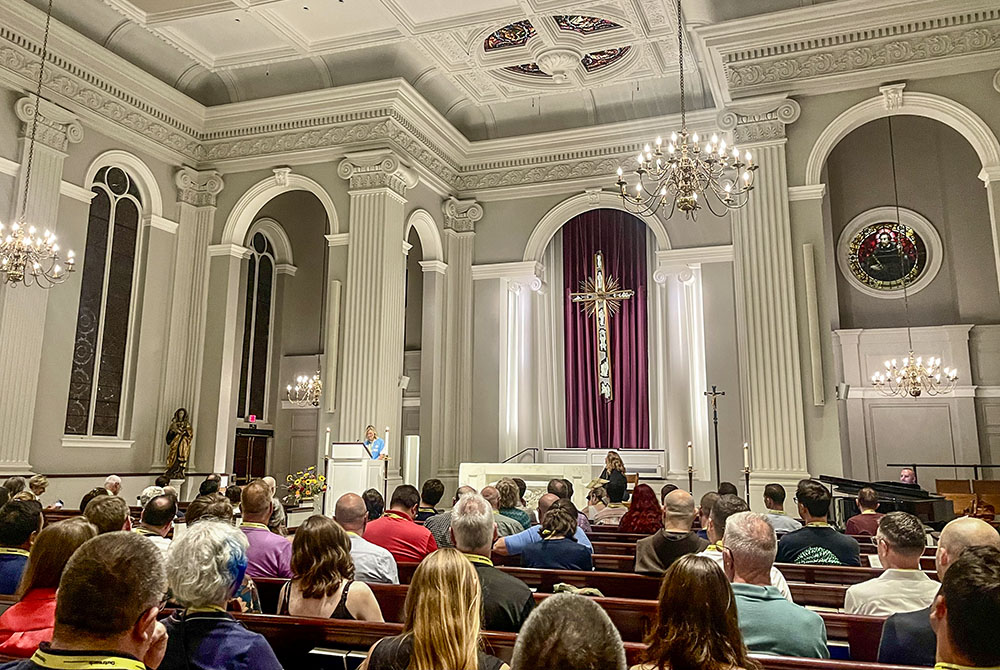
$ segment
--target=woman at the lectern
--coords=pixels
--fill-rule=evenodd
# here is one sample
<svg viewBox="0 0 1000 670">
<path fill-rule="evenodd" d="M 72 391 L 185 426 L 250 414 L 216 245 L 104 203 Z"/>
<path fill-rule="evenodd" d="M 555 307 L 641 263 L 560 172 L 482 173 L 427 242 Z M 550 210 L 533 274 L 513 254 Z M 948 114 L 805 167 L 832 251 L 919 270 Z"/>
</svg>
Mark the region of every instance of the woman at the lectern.
<svg viewBox="0 0 1000 670">
<path fill-rule="evenodd" d="M 378 459 L 384 459 L 388 456 L 384 453 L 385 449 L 385 443 L 383 439 L 379 437 L 373 425 L 367 426 L 364 444 L 370 453 L 373 460 Z"/>
</svg>

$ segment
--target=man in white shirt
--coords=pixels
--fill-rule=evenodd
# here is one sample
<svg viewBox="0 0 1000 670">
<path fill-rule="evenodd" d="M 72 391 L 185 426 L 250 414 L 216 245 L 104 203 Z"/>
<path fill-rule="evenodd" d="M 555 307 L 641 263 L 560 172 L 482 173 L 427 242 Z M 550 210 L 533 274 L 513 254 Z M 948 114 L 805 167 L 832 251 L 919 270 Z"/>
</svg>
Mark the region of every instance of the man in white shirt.
<svg viewBox="0 0 1000 670">
<path fill-rule="evenodd" d="M 924 528 L 918 518 L 905 512 L 891 512 L 882 518 L 874 538 L 881 563 L 886 569 L 879 577 L 851 586 L 846 593 L 844 609 L 846 613 L 879 616 L 886 616 L 897 613 L 914 611 L 930 607 L 941 585 L 920 570 L 920 558 L 926 543 Z"/>
<path fill-rule="evenodd" d="M 771 483 L 764 488 L 764 501 L 767 511 L 765 515 L 777 534 L 792 532 L 801 528 L 802 524 L 784 512 L 784 503 L 787 495 L 784 487 L 776 483 Z"/>
<path fill-rule="evenodd" d="M 351 554 L 355 568 L 355 579 L 363 582 L 399 584 L 397 563 L 391 553 L 386 549 L 366 540 L 362 537 L 368 520 L 368 511 L 364 501 L 360 496 L 348 492 L 338 499 L 335 506 L 335 520 L 347 531 L 351 541 Z"/>
<path fill-rule="evenodd" d="M 748 505 L 742 498 L 732 494 L 721 496 L 713 506 L 707 520 L 706 532 L 710 543 L 709 547 L 698 555 L 710 558 L 718 563 L 721 569 L 723 565 L 723 540 L 728 518 L 737 513 L 750 511 Z M 772 564 L 770 568 L 771 585 L 775 587 L 785 599 L 792 603 L 793 600 L 785 578 L 777 568 Z"/>
<path fill-rule="evenodd" d="M 177 503 L 172 497 L 161 494 L 150 499 L 144 505 L 139 526 L 132 531 L 146 537 L 165 554 L 172 541 L 167 537 L 170 533 L 177 510 Z"/>
</svg>

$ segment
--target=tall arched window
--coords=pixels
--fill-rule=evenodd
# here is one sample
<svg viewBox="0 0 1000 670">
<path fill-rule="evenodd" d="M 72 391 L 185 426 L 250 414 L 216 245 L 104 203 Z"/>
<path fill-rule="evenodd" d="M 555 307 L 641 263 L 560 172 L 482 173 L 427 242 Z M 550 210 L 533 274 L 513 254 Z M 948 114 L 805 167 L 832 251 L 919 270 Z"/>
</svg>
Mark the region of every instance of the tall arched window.
<svg viewBox="0 0 1000 670">
<path fill-rule="evenodd" d="M 244 418 L 255 414 L 259 420 L 265 417 L 269 371 L 270 349 L 275 283 L 275 250 L 270 240 L 263 232 L 255 232 L 250 243 L 251 255 L 248 269 L 245 302 L 245 315 L 239 397 L 238 417 Z"/>
<path fill-rule="evenodd" d="M 123 398 L 128 367 L 129 329 L 142 203 L 137 185 L 123 169 L 112 166 L 103 168 L 97 174 L 91 190 L 95 193 L 90 208 L 65 429 L 66 435 L 89 436 L 121 436 L 123 412 Z"/>
</svg>

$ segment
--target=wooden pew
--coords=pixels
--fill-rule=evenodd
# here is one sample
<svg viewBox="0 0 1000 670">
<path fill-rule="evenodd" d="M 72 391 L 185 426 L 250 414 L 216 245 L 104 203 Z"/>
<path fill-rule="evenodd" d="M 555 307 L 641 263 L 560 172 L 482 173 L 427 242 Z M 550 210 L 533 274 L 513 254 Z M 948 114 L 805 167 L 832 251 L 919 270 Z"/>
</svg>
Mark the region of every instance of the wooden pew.
<svg viewBox="0 0 1000 670">
<path fill-rule="evenodd" d="M 866 581 L 877 577 L 883 573 L 883 569 L 879 568 L 844 566 L 784 564 L 775 564 L 786 580 L 811 584 L 834 584 L 851 585 Z M 937 579 L 937 573 L 928 571 L 927 575 L 933 579 Z"/>
</svg>

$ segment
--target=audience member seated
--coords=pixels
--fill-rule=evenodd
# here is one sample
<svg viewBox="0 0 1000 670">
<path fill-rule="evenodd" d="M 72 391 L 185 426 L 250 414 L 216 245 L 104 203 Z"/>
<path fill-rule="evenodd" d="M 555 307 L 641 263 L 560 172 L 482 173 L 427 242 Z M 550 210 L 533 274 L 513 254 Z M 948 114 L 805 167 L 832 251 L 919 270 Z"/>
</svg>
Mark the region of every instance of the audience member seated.
<svg viewBox="0 0 1000 670">
<path fill-rule="evenodd" d="M 364 539 L 363 535 L 368 521 L 367 509 L 362 498 L 356 494 L 346 493 L 338 499 L 335 506 L 335 519 L 348 534 L 351 546 L 350 551 L 354 566 L 354 579 L 364 582 L 398 584 L 398 568 L 395 560 L 389 551 Z"/>
<path fill-rule="evenodd" d="M 124 499 L 116 495 L 109 495 L 105 496 L 98 496 L 91 500 L 83 511 L 84 516 L 97 527 L 99 534 L 127 530 L 131 530 L 130 510 Z"/>
<path fill-rule="evenodd" d="M 542 525 L 535 525 L 520 533 L 506 537 L 500 537 L 494 545 L 493 551 L 501 555 L 520 555 L 527 546 L 541 542 L 542 538 Z M 539 498 L 537 510 L 538 517 L 544 520 L 547 512 L 554 503 L 560 500 L 555 494 L 545 494 Z M 593 547 L 591 541 L 583 530 L 578 526 L 574 536 L 579 544 L 587 547 L 592 553 Z"/>
<path fill-rule="evenodd" d="M 878 492 L 869 487 L 865 487 L 860 490 L 856 500 L 860 513 L 849 518 L 846 523 L 845 532 L 850 535 L 862 535 L 875 536 L 880 521 L 884 515 L 876 511 L 879 506 Z"/>
<path fill-rule="evenodd" d="M 525 529 L 522 524 L 510 517 L 501 515 L 499 511 L 500 496 L 497 488 L 492 486 L 488 486 L 483 488 L 480 494 L 491 506 L 493 510 L 498 531 L 501 536 L 506 536 L 515 534 L 521 532 Z"/>
<path fill-rule="evenodd" d="M 24 491 L 27 485 L 27 481 L 24 477 L 18 476 L 14 476 L 4 480 L 3 487 L 9 492 L 9 499 L 13 499 L 14 496 Z"/>
<path fill-rule="evenodd" d="M 78 548 L 66 565 L 59 582 L 52 643 L 43 643 L 30 659 L 0 666 L 2 670 L 74 669 L 101 668 L 140 669 L 144 668 L 167 670 L 161 662 L 167 647 L 167 634 L 163 624 L 157 620 L 167 584 L 161 551 L 146 539 L 129 532 L 112 532 L 90 539 Z"/>
<path fill-rule="evenodd" d="M 165 474 L 161 474 L 154 479 L 154 485 L 163 488 L 169 486 L 171 479 Z"/>
<path fill-rule="evenodd" d="M 0 509 L 0 594 L 11 595 L 15 593 L 22 578 L 29 556 L 29 552 L 36 537 L 43 527 L 44 521 L 40 504 L 36 501 L 24 501 L 12 500 Z"/>
<path fill-rule="evenodd" d="M 499 496 L 498 505 L 497 509 L 500 515 L 510 518 L 519 524 L 521 528 L 517 532 L 529 528 L 531 524 L 531 519 L 529 514 L 519 507 L 521 500 L 521 495 L 517 483 L 513 480 L 509 478 L 503 478 L 495 485 Z"/>
<path fill-rule="evenodd" d="M 547 597 L 529 616 L 517 637 L 512 660 L 512 670 L 566 670 L 575 669 L 598 670 L 623 670 L 627 667 L 623 643 L 618 631 L 603 608 L 588 597 L 565 593 Z"/>
<path fill-rule="evenodd" d="M 699 556 L 684 556 L 675 561 L 661 582 L 657 618 L 645 640 L 647 647 L 642 656 L 644 662 L 632 670 L 671 670 L 675 668 L 691 668 L 760 670 L 760 664 L 750 658 L 741 633 L 733 591 L 722 570 L 712 560 Z M 693 519 L 694 505 L 691 497 L 691 514 Z"/>
<path fill-rule="evenodd" d="M 421 489 L 421 499 L 415 519 L 417 522 L 423 522 L 441 511 L 435 508 L 440 501 L 444 494 L 444 484 L 439 479 L 433 478 L 425 481 Z"/>
<path fill-rule="evenodd" d="M 920 569 L 920 560 L 926 541 L 924 527 L 918 518 L 905 512 L 892 512 L 883 517 L 874 538 L 881 563 L 885 570 L 879 577 L 851 586 L 846 593 L 844 611 L 850 614 L 859 614 L 877 616 L 887 616 L 895 613 L 910 612 L 926 608 L 932 603 L 940 585 Z"/>
<path fill-rule="evenodd" d="M 207 476 L 205 480 L 199 485 L 199 495 L 211 495 L 215 493 L 220 493 L 221 485 L 221 476 L 214 473 Z"/>
<path fill-rule="evenodd" d="M 350 555 L 351 544 L 347 533 L 334 521 L 323 515 L 312 515 L 294 533 L 291 566 L 295 577 L 282 588 L 279 597 L 278 614 L 334 619 L 383 622 L 381 610 L 370 587 L 366 583 L 354 580 L 354 565 Z"/>
<path fill-rule="evenodd" d="M 390 509 L 381 517 L 368 523 L 364 533 L 365 539 L 388 550 L 398 563 L 419 562 L 438 548 L 434 538 L 428 529 L 415 523 L 413 519 L 419 504 L 420 494 L 414 486 L 405 484 L 397 487 L 393 492 L 390 502 Z"/>
<path fill-rule="evenodd" d="M 169 636 L 166 653 L 158 670 L 282 670 L 266 638 L 248 630 L 225 610 L 241 584 L 248 565 L 246 536 L 230 524 L 214 520 L 204 520 L 184 532 L 173 544 L 167 558 L 166 571 L 173 600 L 186 609 L 167 618 L 165 623 Z"/>
<path fill-rule="evenodd" d="M 709 543 L 695 534 L 692 530 L 695 513 L 694 499 L 687 491 L 676 489 L 668 494 L 664 500 L 663 515 L 663 529 L 651 536 L 638 541 L 636 547 L 635 573 L 660 577 L 678 559 L 685 555 L 704 551 Z"/>
<path fill-rule="evenodd" d="M 242 494 L 242 487 L 238 485 L 231 485 L 227 487 L 224 495 L 230 502 L 232 506 L 234 519 L 241 519 L 242 515 L 239 507 Z"/>
<path fill-rule="evenodd" d="M 464 670 L 471 668 L 482 670 L 507 670 L 507 666 L 500 660 L 481 651 L 480 631 L 481 589 L 477 575 L 470 562 L 458 550 L 447 548 L 433 552 L 417 567 L 406 595 L 402 635 L 383 639 L 373 645 L 360 669 L 365 670 Z"/>
<path fill-rule="evenodd" d="M 263 480 L 255 480 L 244 487 L 241 496 L 241 507 L 243 518 L 240 528 L 245 535 L 249 543 L 247 554 L 248 563 L 246 572 L 251 578 L 258 577 L 292 578 L 291 563 L 292 546 L 288 539 L 272 532 L 266 525 L 272 514 L 273 500 L 269 486 Z M 228 500 L 222 496 L 218 496 L 228 506 Z"/>
<path fill-rule="evenodd" d="M 103 496 L 112 495 L 103 487 L 96 487 L 92 489 L 82 497 L 79 507 L 81 513 L 85 510 L 90 501 L 99 496 Z"/>
<path fill-rule="evenodd" d="M 112 496 L 117 496 L 120 494 L 122 483 L 122 479 L 117 475 L 111 474 L 106 479 L 103 488 Z"/>
<path fill-rule="evenodd" d="M 660 499 L 661 505 L 665 504 L 666 497 L 672 492 L 679 489 L 676 485 L 669 483 L 661 487 L 660 494 Z"/>
<path fill-rule="evenodd" d="M 206 496 L 199 496 L 189 503 L 184 519 L 188 527 L 200 519 L 206 518 L 225 521 L 232 524 L 234 518 L 232 505 L 226 497 L 217 493 Z"/>
<path fill-rule="evenodd" d="M 158 496 L 164 495 L 165 492 L 163 488 L 158 486 L 153 485 L 145 488 L 140 494 L 138 498 L 138 504 L 140 508 L 144 508 L 150 500 Z"/>
<path fill-rule="evenodd" d="M 368 489 L 361 495 L 364 501 L 368 510 L 368 520 L 372 521 L 380 517 L 384 514 L 385 502 L 381 493 L 375 489 Z"/>
<path fill-rule="evenodd" d="M 662 509 L 652 488 L 646 484 L 638 484 L 633 491 L 632 499 L 627 512 L 620 518 L 618 528 L 619 532 L 635 533 L 647 535 L 653 534 L 663 528 Z"/>
<path fill-rule="evenodd" d="M 737 496 L 739 495 L 737 487 L 733 483 L 726 481 L 720 483 L 718 489 L 718 493 L 720 497 L 726 495 L 730 495 Z"/>
<path fill-rule="evenodd" d="M 787 515 L 784 509 L 784 503 L 786 499 L 786 491 L 780 484 L 772 483 L 764 487 L 764 501 L 767 511 L 766 516 L 778 534 L 788 533 L 802 528 L 802 524 L 797 520 Z"/>
<path fill-rule="evenodd" d="M 452 512 L 449 510 L 433 516 L 424 523 L 424 527 L 431 532 L 439 548 L 452 547 L 449 531 L 452 516 Z M 461 497 L 465 495 L 477 493 L 475 489 L 469 486 L 460 486 L 456 491 L 452 504 L 456 504 Z"/>
<path fill-rule="evenodd" d="M 566 479 L 551 479 L 548 484 L 547 488 L 547 492 L 555 495 L 561 499 L 572 500 L 573 491 L 571 482 Z M 578 526 L 586 533 L 591 532 L 591 528 L 589 522 L 584 514 L 580 513 L 577 522 Z"/>
<path fill-rule="evenodd" d="M 9 490 L 0 485 L 0 507 L 6 504 L 10 499 L 10 495 Z"/>
<path fill-rule="evenodd" d="M 860 566 L 860 549 L 856 540 L 839 532 L 827 522 L 831 499 L 830 491 L 822 484 L 814 480 L 806 479 L 799 482 L 796 494 L 799 515 L 806 522 L 804 527 L 783 536 L 779 542 L 777 559 L 778 563 L 824 564 Z"/>
<path fill-rule="evenodd" d="M 172 497 L 161 495 L 152 499 L 144 506 L 141 516 L 141 521 L 138 527 L 134 529 L 135 533 L 148 537 L 165 554 L 172 541 L 166 536 L 171 532 L 176 513 L 177 505 Z"/>
<path fill-rule="evenodd" d="M 27 486 L 34 499 L 41 502 L 41 497 L 45 492 L 49 484 L 48 478 L 42 474 L 37 474 L 28 479 Z"/>
<path fill-rule="evenodd" d="M 707 530 L 708 524 L 712 509 L 719 498 L 718 492 L 710 491 L 703 495 L 700 501 L 698 514 L 700 525 L 700 530 L 696 533 L 704 539 L 708 540 Z"/>
<path fill-rule="evenodd" d="M 892 615 L 885 622 L 878 654 L 878 662 L 891 664 L 929 667 L 935 665 L 936 637 L 930 622 L 931 606 L 917 611 Z M 938 579 L 943 580 L 953 563 L 970 548 L 982 546 L 1000 547 L 1000 535 L 997 530 L 983 520 L 967 517 L 962 517 L 949 522 L 941 532 L 935 558 Z"/>
<path fill-rule="evenodd" d="M 605 462 L 605 467 L 599 477 L 608 482 L 605 487 L 608 492 L 612 502 L 623 502 L 628 499 L 627 492 L 627 483 L 626 470 L 623 462 L 619 454 L 615 451 L 611 450 L 607 454 Z M 618 496 L 620 492 L 621 497 Z"/>
<path fill-rule="evenodd" d="M 989 545 L 970 549 L 955 561 L 943 579 L 940 591 L 932 607 L 930 620 L 937 639 L 936 667 L 940 669 L 969 668 L 1000 668 L 1000 646 L 997 642 L 995 625 L 1000 618 L 1000 549 Z"/>
<path fill-rule="evenodd" d="M 741 629 L 746 646 L 752 651 L 787 656 L 810 658 L 829 658 L 825 624 L 818 614 L 790 602 L 770 583 L 777 542 L 776 533 L 765 515 L 749 512 L 741 512 L 729 518 L 726 527 L 723 563 L 726 576 L 732 584 Z"/>
<path fill-rule="evenodd" d="M 525 497 L 527 490 L 527 486 L 524 480 L 520 478 L 514 477 L 512 479 L 518 487 L 519 495 L 519 503 L 517 506 L 518 509 L 526 513 L 529 517 L 529 525 L 524 526 L 527 528 L 538 522 L 534 510 L 528 508 L 528 504 Z"/>
<path fill-rule="evenodd" d="M 560 499 L 552 504 L 544 516 L 541 526 L 541 541 L 526 545 L 521 553 L 523 567 L 568 570 L 593 570 L 592 548 L 579 543 L 575 536 L 577 529 L 577 510 L 570 500 Z"/>
<path fill-rule="evenodd" d="M 736 514 L 748 511 L 749 507 L 743 499 L 733 495 L 719 497 L 713 506 L 707 524 L 708 541 L 712 543 L 700 554 L 713 560 L 721 567 L 724 559 L 724 539 L 729 518 Z M 781 572 L 771 564 L 769 572 L 771 585 L 785 598 L 791 602 L 792 598 L 787 582 Z M 773 555 L 771 561 L 773 565 Z"/>
<path fill-rule="evenodd" d="M 481 495 L 464 495 L 454 506 L 450 532 L 454 546 L 471 561 L 478 575 L 482 590 L 483 626 L 486 630 L 517 632 L 534 607 L 533 594 L 526 584 L 494 567 L 490 557 L 492 546 L 497 537 L 496 519 L 490 504 Z"/>
<path fill-rule="evenodd" d="M 32 547 L 25 571 L 17 591 L 19 601 L 0 615 L 0 654 L 8 656 L 29 657 L 35 652 L 40 643 L 51 641 L 55 619 L 56 605 L 56 592 L 62 572 L 73 553 L 86 541 L 97 536 L 97 529 L 83 517 L 76 517 L 59 522 L 47 527 L 39 533 Z"/>
<path fill-rule="evenodd" d="M 272 501 L 272 509 L 271 516 L 266 525 L 273 532 L 283 535 L 287 535 L 286 515 L 284 507 L 276 497 L 277 487 L 277 482 L 273 477 L 267 476 L 262 478 L 262 481 L 268 486 Z"/>
<path fill-rule="evenodd" d="M 604 486 L 597 486 L 589 491 L 587 498 L 588 505 L 581 511 L 593 525 L 617 525 L 619 518 L 628 510 L 624 504 L 619 504 L 612 509 L 610 499 Z"/>
</svg>

